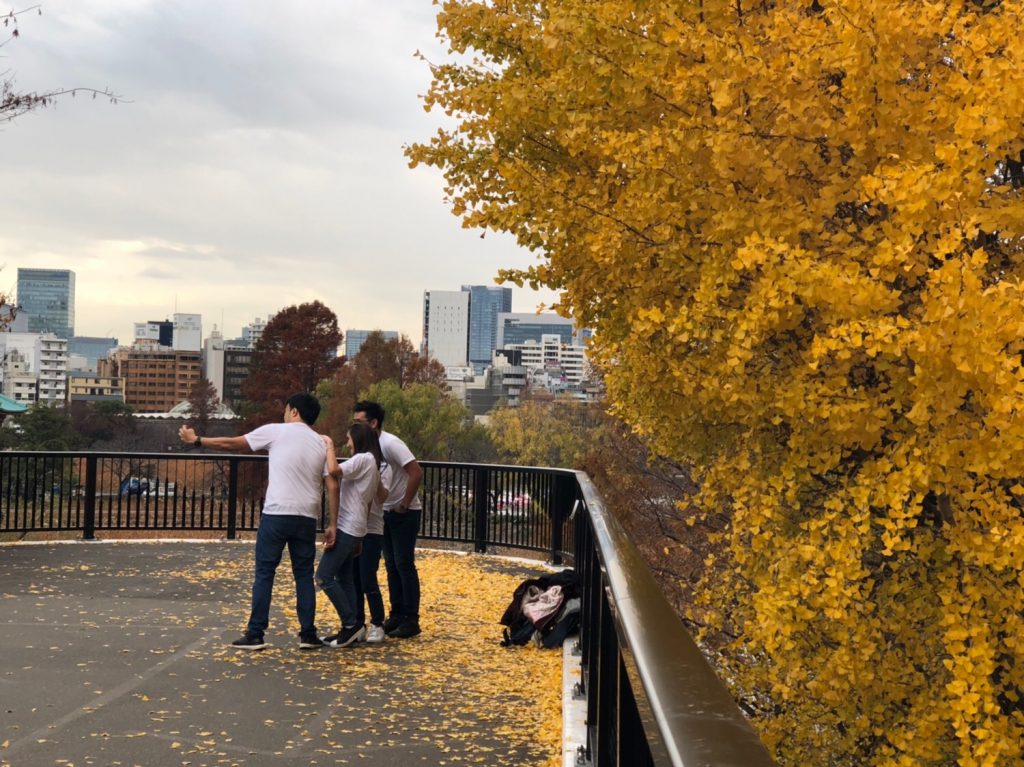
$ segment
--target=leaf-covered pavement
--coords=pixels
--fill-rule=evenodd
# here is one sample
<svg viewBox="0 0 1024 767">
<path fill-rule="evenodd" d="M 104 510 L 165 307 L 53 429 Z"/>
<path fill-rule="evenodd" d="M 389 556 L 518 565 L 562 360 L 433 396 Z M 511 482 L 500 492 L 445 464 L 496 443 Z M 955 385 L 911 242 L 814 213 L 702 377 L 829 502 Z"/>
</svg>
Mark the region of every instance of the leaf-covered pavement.
<svg viewBox="0 0 1024 767">
<path fill-rule="evenodd" d="M 303 765 L 481 764 L 556 765 L 561 761 L 561 653 L 532 648 L 501 649 L 498 620 L 516 584 L 532 570 L 504 561 L 452 553 L 422 552 L 418 558 L 423 586 L 422 636 L 339 650 L 299 651 L 294 613 L 294 590 L 286 555 L 279 572 L 266 651 L 251 654 L 227 645 L 242 632 L 248 614 L 252 545 L 219 543 L 106 543 L 0 546 L 0 763 L 3 767 L 109 765 L 129 767 Z M 323 634 L 338 625 L 328 600 L 318 595 L 318 626 Z"/>
</svg>

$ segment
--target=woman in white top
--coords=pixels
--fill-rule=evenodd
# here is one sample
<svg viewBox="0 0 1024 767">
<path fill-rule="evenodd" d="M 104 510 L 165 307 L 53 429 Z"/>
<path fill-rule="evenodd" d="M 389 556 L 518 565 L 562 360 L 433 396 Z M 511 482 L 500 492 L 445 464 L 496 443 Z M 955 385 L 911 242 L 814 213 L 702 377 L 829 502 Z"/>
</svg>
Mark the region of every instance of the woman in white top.
<svg viewBox="0 0 1024 767">
<path fill-rule="evenodd" d="M 316 583 L 335 607 L 341 622 L 339 633 L 323 637 L 323 642 L 330 647 L 345 647 L 365 637 L 365 628 L 359 620 L 357 608 L 359 597 L 356 589 L 354 567 L 366 532 L 369 506 L 377 492 L 380 482 L 379 466 L 382 461 L 378 438 L 374 430 L 367 425 L 356 423 L 349 428 L 347 443 L 351 456 L 344 464 L 338 464 L 333 444 L 327 437 L 327 473 L 341 479 L 337 518 L 329 521 L 337 530 L 334 546 L 326 547 L 316 571 Z"/>
<path fill-rule="evenodd" d="M 383 503 L 387 498 L 391 480 L 391 471 L 388 463 L 384 462 L 379 465 L 380 483 L 378 490 L 370 505 L 366 534 L 364 538 L 361 552 L 357 558 L 355 570 L 356 582 L 358 623 L 363 623 L 365 619 L 364 597 L 370 613 L 370 624 L 365 638 L 368 643 L 377 643 L 385 641 L 385 632 L 383 626 L 385 619 L 384 605 L 378 578 L 378 573 L 383 547 L 384 532 Z"/>
</svg>

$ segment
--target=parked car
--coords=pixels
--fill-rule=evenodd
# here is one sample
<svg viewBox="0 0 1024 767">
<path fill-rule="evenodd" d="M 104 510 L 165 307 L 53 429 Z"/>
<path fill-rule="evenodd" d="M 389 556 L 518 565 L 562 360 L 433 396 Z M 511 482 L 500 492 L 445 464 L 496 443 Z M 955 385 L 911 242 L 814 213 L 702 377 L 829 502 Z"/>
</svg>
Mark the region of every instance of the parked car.
<svg viewBox="0 0 1024 767">
<path fill-rule="evenodd" d="M 135 495 L 139 496 L 149 494 L 150 483 L 149 478 L 129 477 L 121 480 L 120 491 L 120 495 Z"/>
</svg>

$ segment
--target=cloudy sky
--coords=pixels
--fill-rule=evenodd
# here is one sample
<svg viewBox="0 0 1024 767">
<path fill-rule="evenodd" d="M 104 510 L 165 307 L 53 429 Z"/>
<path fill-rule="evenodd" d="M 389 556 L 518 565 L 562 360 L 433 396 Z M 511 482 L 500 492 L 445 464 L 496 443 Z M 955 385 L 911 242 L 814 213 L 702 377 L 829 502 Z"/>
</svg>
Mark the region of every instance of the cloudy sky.
<svg viewBox="0 0 1024 767">
<path fill-rule="evenodd" d="M 132 322 L 163 318 L 176 311 L 202 313 L 204 336 L 216 323 L 231 338 L 248 322 L 289 304 L 319 299 L 336 311 L 341 327 L 398 329 L 419 343 L 423 289 L 458 289 L 462 283 L 491 284 L 498 268 L 528 266 L 536 258 L 507 238 L 463 230 L 444 204 L 440 173 L 431 169 L 408 169 L 402 146 L 429 138 L 444 117 L 425 113 L 419 98 L 429 85 L 429 69 L 413 55 L 418 49 L 435 62 L 444 57 L 430 0 L 291 0 L 287 3 L 181 0 L 45 0 L 41 13 L 20 16 L 20 37 L 0 49 L 0 66 L 23 92 L 76 87 L 108 88 L 129 101 L 115 105 L 79 95 L 0 127 L 0 290 L 13 292 L 18 267 L 69 268 L 77 273 L 76 333 L 131 339 Z M 513 311 L 528 311 L 555 300 L 554 293 L 513 289 Z"/>
</svg>

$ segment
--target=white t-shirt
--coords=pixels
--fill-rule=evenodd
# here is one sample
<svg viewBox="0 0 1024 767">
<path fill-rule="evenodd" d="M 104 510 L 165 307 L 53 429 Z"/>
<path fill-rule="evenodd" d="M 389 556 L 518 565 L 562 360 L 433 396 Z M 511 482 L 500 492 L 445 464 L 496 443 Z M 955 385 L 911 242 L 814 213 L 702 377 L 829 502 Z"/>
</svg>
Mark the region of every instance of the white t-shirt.
<svg viewBox="0 0 1024 767">
<path fill-rule="evenodd" d="M 269 475 L 268 486 L 262 513 L 270 515 L 297 515 L 316 519 L 320 517 L 322 494 L 321 490 L 326 458 L 326 449 L 320 435 L 303 422 L 268 424 L 244 435 L 251 451 L 268 450 Z"/>
<path fill-rule="evenodd" d="M 384 510 L 388 510 L 396 506 L 400 505 L 405 495 L 408 483 L 408 475 L 404 468 L 409 463 L 416 459 L 405 443 L 399 437 L 382 430 L 379 437 L 381 451 L 384 459 L 389 465 L 392 471 L 392 479 L 388 496 L 383 505 Z M 413 510 L 421 508 L 418 492 L 409 504 L 409 508 Z"/>
<path fill-rule="evenodd" d="M 367 519 L 367 534 L 373 534 L 384 535 L 383 505 L 376 498 L 376 492 L 371 500 L 370 507 Z M 380 464 L 380 480 L 382 485 L 386 488 L 390 487 L 392 473 L 390 468 L 387 463 Z"/>
<path fill-rule="evenodd" d="M 339 530 L 355 537 L 362 538 L 367 533 L 367 521 L 370 503 L 376 491 L 379 480 L 379 472 L 373 455 L 364 451 L 353 456 L 341 464 L 342 476 L 340 484 L 340 496 L 337 526 Z"/>
</svg>

